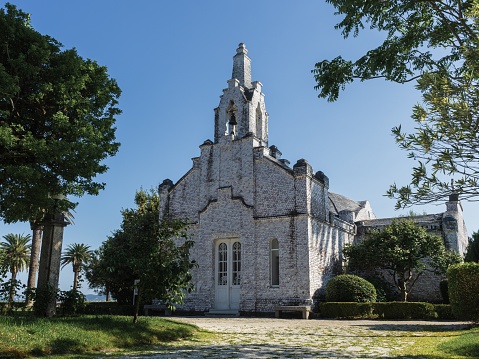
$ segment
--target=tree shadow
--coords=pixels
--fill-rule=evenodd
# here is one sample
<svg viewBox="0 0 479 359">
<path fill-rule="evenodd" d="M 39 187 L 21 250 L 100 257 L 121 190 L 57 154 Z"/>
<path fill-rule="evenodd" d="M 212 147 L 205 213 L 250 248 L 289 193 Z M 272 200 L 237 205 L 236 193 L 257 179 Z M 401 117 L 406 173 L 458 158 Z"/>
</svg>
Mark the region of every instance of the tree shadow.
<svg viewBox="0 0 479 359">
<path fill-rule="evenodd" d="M 368 322 L 364 324 L 358 323 L 353 325 L 358 326 L 362 326 L 366 327 L 371 330 L 386 331 L 394 331 L 415 332 L 428 331 L 432 332 L 447 331 L 458 331 L 458 332 L 472 328 L 472 323 L 460 322 L 423 322 L 419 323 L 415 322 L 410 322 L 406 321 L 402 322 L 395 321 L 391 323 L 382 322 L 376 324 Z"/>
</svg>

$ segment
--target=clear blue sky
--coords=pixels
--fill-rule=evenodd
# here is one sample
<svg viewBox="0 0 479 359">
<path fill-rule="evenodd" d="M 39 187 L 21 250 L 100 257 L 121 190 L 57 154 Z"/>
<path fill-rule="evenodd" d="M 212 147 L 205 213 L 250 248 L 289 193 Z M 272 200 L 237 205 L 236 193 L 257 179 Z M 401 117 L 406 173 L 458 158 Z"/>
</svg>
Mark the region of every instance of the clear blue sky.
<svg viewBox="0 0 479 359">
<path fill-rule="evenodd" d="M 166 177 L 175 182 L 192 166 L 191 158 L 199 155 L 199 144 L 214 137 L 214 109 L 219 103 L 219 97 L 231 76 L 232 58 L 239 42 L 245 43 L 252 61 L 253 80 L 262 82 L 269 119 L 269 145 L 276 145 L 292 165 L 300 158 L 306 158 L 315 171 L 322 170 L 330 179 L 330 190 L 358 201 L 369 200 L 377 217 L 392 217 L 408 211 L 394 211 L 394 201 L 383 196 L 390 184 L 407 185 L 414 163 L 396 145 L 390 131 L 392 127 L 402 124 L 404 129 L 412 129 L 411 108 L 420 99 L 412 85 L 399 85 L 379 80 L 350 85 L 336 103 L 330 103 L 317 97 L 311 72 L 316 62 L 338 56 L 354 59 L 381 42 L 383 35 L 376 32 L 365 32 L 355 39 L 344 40 L 334 26 L 341 18 L 334 15 L 334 8 L 320 0 L 288 1 L 284 0 L 208 1 L 183 0 L 165 1 L 84 0 L 80 1 L 51 0 L 33 1 L 13 0 L 9 1 L 30 14 L 33 27 L 38 31 L 53 37 L 69 48 L 75 47 L 81 56 L 95 60 L 109 69 L 109 74 L 117 80 L 123 92 L 119 102 L 123 113 L 117 120 L 117 138 L 122 145 L 118 155 L 105 161 L 111 169 L 99 179 L 107 183 L 107 188 L 96 197 L 71 198 L 79 202 L 75 215 L 75 225 L 65 228 L 64 247 L 72 243 L 85 243 L 96 249 L 111 232 L 120 226 L 122 208 L 132 207 L 135 189 L 157 187 Z M 470 234 L 479 229 L 478 204 L 463 203 L 465 220 Z M 10 233 L 30 233 L 29 225 L 24 223 L 7 226 L 0 223 L 0 236 Z M 416 212 L 438 213 L 445 210 L 445 204 L 413 207 Z M 73 281 L 70 267 L 63 269 L 60 280 L 62 289 L 68 289 Z M 84 283 L 83 292 L 91 292 Z"/>
</svg>

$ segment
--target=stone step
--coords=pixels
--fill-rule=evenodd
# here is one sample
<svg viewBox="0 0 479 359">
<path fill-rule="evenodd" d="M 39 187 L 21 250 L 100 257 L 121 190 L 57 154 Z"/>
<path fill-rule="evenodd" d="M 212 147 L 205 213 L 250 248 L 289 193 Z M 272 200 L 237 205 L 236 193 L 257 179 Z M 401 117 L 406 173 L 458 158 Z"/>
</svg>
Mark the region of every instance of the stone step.
<svg viewBox="0 0 479 359">
<path fill-rule="evenodd" d="M 239 317 L 239 311 L 237 310 L 216 310 L 212 309 L 207 312 L 205 312 L 205 316 L 208 317 Z"/>
</svg>

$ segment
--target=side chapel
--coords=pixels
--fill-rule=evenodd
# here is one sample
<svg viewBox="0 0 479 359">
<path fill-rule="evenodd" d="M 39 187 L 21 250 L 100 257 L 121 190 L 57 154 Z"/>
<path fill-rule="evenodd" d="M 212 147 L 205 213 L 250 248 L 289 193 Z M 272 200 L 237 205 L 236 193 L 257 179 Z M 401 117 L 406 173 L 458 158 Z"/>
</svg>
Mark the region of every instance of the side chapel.
<svg viewBox="0 0 479 359">
<path fill-rule="evenodd" d="M 195 244 L 191 251 L 191 258 L 197 261 L 199 267 L 193 270 L 194 291 L 188 295 L 181 309 L 192 311 L 237 313 L 272 312 L 275 305 L 310 305 L 320 298 L 329 279 L 342 271 L 342 247 L 363 235 L 367 228 L 376 228 L 389 224 L 392 219 L 376 219 L 368 201 L 357 202 L 329 191 L 329 179 L 322 171 L 315 172 L 305 159 L 300 159 L 292 167 L 275 146 L 268 146 L 268 116 L 261 82 L 252 81 L 251 63 L 246 46 L 241 42 L 234 55 L 232 76 L 222 94 L 219 105 L 214 111 L 214 141 L 206 140 L 200 147 L 200 156 L 193 159 L 192 168 L 175 183 L 166 178 L 159 187 L 161 216 L 167 215 L 189 220 Z M 419 223 L 441 234 L 450 248 L 463 253 L 467 244 L 467 234 L 462 217 L 462 208 L 456 196 L 447 203 L 447 212 L 435 215 L 421 216 Z"/>
</svg>

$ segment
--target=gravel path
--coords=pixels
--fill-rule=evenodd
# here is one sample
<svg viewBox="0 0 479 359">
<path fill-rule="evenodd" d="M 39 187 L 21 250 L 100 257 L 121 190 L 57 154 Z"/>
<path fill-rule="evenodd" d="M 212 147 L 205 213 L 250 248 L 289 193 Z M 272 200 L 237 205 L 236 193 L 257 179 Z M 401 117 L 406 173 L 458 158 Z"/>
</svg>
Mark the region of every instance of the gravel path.
<svg viewBox="0 0 479 359">
<path fill-rule="evenodd" d="M 153 351 L 139 355 L 123 356 L 123 358 L 281 358 L 393 358 L 391 352 L 408 345 L 412 345 L 418 336 L 429 336 L 438 331 L 455 329 L 459 330 L 467 327 L 467 323 L 459 322 L 406 321 L 402 322 L 361 320 L 354 321 L 330 320 L 311 320 L 260 318 L 218 318 L 196 317 L 174 317 L 175 321 L 192 324 L 219 334 L 214 342 L 201 343 L 189 341 L 182 341 L 166 347 L 156 347 Z"/>
</svg>

